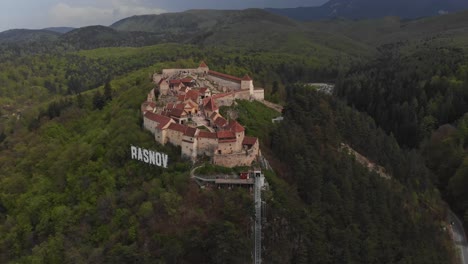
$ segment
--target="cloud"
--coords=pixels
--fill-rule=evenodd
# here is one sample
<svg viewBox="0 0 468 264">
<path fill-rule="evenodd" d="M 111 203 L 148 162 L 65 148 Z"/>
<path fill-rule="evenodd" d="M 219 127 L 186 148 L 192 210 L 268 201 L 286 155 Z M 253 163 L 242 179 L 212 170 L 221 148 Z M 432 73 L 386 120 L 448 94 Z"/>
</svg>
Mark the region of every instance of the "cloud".
<svg viewBox="0 0 468 264">
<path fill-rule="evenodd" d="M 58 26 L 71 26 L 78 27 L 90 25 L 109 25 L 119 20 L 133 15 L 152 14 L 158 14 L 166 12 L 165 10 L 159 8 L 146 6 L 141 0 L 101 0 L 95 2 L 100 5 L 77 5 L 73 6 L 67 3 L 61 2 L 56 4 L 49 10 L 50 24 Z"/>
</svg>

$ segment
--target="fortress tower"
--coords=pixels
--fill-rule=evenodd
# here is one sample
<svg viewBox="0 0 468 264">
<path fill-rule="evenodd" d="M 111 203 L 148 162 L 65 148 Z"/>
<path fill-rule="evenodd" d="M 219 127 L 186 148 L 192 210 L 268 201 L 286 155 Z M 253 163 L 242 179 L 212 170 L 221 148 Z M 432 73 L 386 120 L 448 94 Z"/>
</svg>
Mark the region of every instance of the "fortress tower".
<svg viewBox="0 0 468 264">
<path fill-rule="evenodd" d="M 248 75 L 245 75 L 241 81 L 241 90 L 248 90 L 250 91 L 250 95 L 253 96 L 254 94 L 254 87 L 252 78 Z"/>
<path fill-rule="evenodd" d="M 197 70 L 198 70 L 199 73 L 204 74 L 208 74 L 209 70 L 209 68 L 205 62 L 203 61 L 202 61 L 199 66 Z"/>
</svg>

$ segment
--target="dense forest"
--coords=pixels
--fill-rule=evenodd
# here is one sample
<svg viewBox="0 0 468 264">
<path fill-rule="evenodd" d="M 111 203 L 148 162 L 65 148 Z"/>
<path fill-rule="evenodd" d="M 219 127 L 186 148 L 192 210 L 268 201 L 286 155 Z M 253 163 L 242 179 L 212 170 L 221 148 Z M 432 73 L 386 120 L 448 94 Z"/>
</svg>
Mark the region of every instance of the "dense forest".
<svg viewBox="0 0 468 264">
<path fill-rule="evenodd" d="M 426 44 L 413 53 L 408 54 L 402 51 L 402 47 L 398 45 L 382 47 L 381 56 L 374 61 L 352 70 L 337 81 L 336 95 L 360 111 L 368 113 L 375 121 L 381 127 L 388 133 L 392 134 L 402 146 L 413 149 L 421 153 L 428 167 L 435 175 L 432 181 L 441 191 L 444 198 L 468 225 L 468 209 L 466 191 L 468 187 L 468 176 L 465 172 L 464 157 L 466 152 L 465 133 L 466 114 L 468 110 L 468 78 L 466 60 L 466 51 L 457 47 L 433 45 Z"/>
<path fill-rule="evenodd" d="M 399 148 L 395 140 L 379 130 L 371 119 L 357 112 L 332 98 L 308 88 L 294 86 L 289 89 L 288 108 L 284 112 L 285 121 L 272 134 L 271 147 L 283 168 L 285 180 L 292 185 L 285 187 L 273 179 L 272 191 L 274 198 L 269 217 L 274 220 L 268 226 L 266 233 L 274 233 L 273 237 L 266 236 L 271 256 L 268 263 L 449 263 L 451 254 L 450 240 L 447 233 L 442 232 L 440 224 L 446 217 L 436 189 L 429 180 L 431 174 L 422 162 L 414 162 L 421 159 L 416 153 L 409 153 Z M 396 180 L 385 179 L 358 164 L 353 157 L 340 150 L 341 142 L 347 142 L 376 160 L 384 161 L 389 156 L 387 167 Z M 285 208 L 283 204 L 293 203 L 291 195 L 297 193 L 301 206 L 289 206 Z M 384 145 L 389 148 L 389 153 L 380 148 L 376 151 L 376 143 Z M 284 252 L 294 252 L 290 256 Z"/>
<path fill-rule="evenodd" d="M 177 14 L 167 33 L 121 31 L 104 27 L 92 27 L 74 30 L 53 40 L 36 38 L 18 43 L 0 43 L 0 234 L 0 263 L 251 263 L 253 207 L 251 193 L 248 189 L 220 190 L 202 190 L 190 178 L 191 163 L 180 158 L 180 149 L 158 145 L 150 134 L 142 129 L 140 104 L 155 84 L 151 82 L 152 74 L 165 68 L 196 67 L 202 59 L 214 70 L 238 76 L 248 73 L 255 81 L 255 86 L 265 88 L 267 100 L 284 105 L 284 123 L 272 124 L 271 119 L 282 115 L 259 102 L 239 101 L 233 107 L 220 109 L 224 113 L 232 110 L 248 135 L 260 137 L 262 151 L 275 170 L 265 172 L 270 188 L 263 193 L 266 203 L 264 233 L 264 263 L 455 263 L 455 249 L 446 228 L 447 207 L 444 201 L 468 224 L 468 163 L 465 152 L 468 134 L 468 69 L 465 49 L 453 41 L 443 42 L 448 35 L 388 43 L 361 41 L 351 31 L 342 36 L 346 23 L 369 30 L 368 22 L 330 21 L 304 24 L 272 15 L 263 20 L 257 20 L 262 11 L 250 10 L 217 17 L 215 24 L 197 20 L 209 11 L 197 11 L 186 19 L 177 19 L 188 14 Z M 130 144 L 170 154 L 169 169 L 154 168 L 128 159 Z M 183 23 L 194 20 L 204 27 L 182 41 L 176 33 Z M 386 177 L 365 167 L 345 145 L 385 168 Z M 336 82 L 336 89 L 331 95 L 315 90 L 311 82 Z M 125 22 L 126 27 L 141 27 L 138 17 Z M 247 42 L 237 39 L 246 30 L 253 41 Z M 202 172 L 231 170 L 206 166 Z M 379 31 L 385 21 L 378 21 L 372 30 Z M 407 37 L 406 26 L 397 27 Z M 325 32 L 320 28 L 335 30 L 339 33 Z"/>
</svg>

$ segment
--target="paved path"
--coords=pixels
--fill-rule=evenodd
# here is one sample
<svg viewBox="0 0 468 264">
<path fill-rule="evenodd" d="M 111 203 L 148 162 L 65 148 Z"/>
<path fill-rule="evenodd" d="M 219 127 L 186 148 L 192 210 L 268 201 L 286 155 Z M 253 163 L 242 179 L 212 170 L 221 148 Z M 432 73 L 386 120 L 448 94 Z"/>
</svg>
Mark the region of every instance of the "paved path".
<svg viewBox="0 0 468 264">
<path fill-rule="evenodd" d="M 451 230 L 453 237 L 454 242 L 456 247 L 460 254 L 461 264 L 468 264 L 468 245 L 467 240 L 462 222 L 460 220 L 453 212 L 450 212 L 449 217 L 449 223 L 451 223 Z"/>
</svg>

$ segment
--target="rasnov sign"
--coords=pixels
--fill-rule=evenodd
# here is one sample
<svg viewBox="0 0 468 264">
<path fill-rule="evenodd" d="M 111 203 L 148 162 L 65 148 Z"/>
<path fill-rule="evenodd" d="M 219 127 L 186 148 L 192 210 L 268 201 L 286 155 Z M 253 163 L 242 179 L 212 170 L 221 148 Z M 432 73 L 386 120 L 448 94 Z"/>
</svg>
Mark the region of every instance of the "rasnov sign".
<svg viewBox="0 0 468 264">
<path fill-rule="evenodd" d="M 167 168 L 168 164 L 168 155 L 166 154 L 153 151 L 133 146 L 131 146 L 131 155 L 132 159 L 144 162 L 151 165 L 155 165 L 160 167 Z"/>
</svg>

